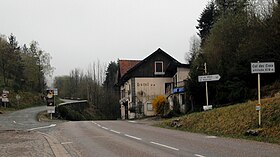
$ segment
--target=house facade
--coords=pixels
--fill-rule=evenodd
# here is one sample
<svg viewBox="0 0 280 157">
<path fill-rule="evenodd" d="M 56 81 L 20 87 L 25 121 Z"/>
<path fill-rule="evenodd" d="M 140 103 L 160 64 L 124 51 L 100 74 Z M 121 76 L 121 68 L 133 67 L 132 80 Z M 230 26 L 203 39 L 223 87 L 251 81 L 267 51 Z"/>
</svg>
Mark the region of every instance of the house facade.
<svg viewBox="0 0 280 157">
<path fill-rule="evenodd" d="M 118 81 L 117 85 L 119 86 L 120 92 L 121 115 L 122 119 L 129 119 L 138 118 L 144 116 L 151 116 L 155 115 L 152 105 L 154 98 L 160 95 L 166 96 L 170 105 L 170 109 L 173 109 L 174 103 L 174 98 L 179 99 L 180 111 L 185 112 L 185 96 L 184 81 L 188 76 L 189 71 L 189 67 L 187 64 L 183 64 L 179 62 L 162 50 L 159 49 L 141 61 L 137 60 L 119 60 Z"/>
</svg>

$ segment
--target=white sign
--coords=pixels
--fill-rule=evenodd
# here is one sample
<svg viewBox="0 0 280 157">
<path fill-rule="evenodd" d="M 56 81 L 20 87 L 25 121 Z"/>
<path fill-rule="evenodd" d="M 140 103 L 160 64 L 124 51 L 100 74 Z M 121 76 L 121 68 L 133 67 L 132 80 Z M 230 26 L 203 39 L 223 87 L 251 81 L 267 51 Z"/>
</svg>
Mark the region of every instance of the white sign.
<svg viewBox="0 0 280 157">
<path fill-rule="evenodd" d="M 8 95 L 9 92 L 7 91 L 4 92 L 3 90 L 2 98 L 2 102 L 9 102 Z"/>
<path fill-rule="evenodd" d="M 3 90 L 3 94 L 9 94 L 9 91 Z"/>
<path fill-rule="evenodd" d="M 204 111 L 211 110 L 212 109 L 212 105 L 206 105 L 208 106 L 203 106 Z"/>
<path fill-rule="evenodd" d="M 9 99 L 7 98 L 3 98 L 2 96 L 2 102 L 9 102 Z"/>
<path fill-rule="evenodd" d="M 56 88 L 54 88 L 54 95 L 57 96 L 58 94 L 58 89 Z"/>
<path fill-rule="evenodd" d="M 274 73 L 275 71 L 275 67 L 274 62 L 264 62 L 260 63 L 260 62 L 258 63 L 251 63 L 251 73 Z"/>
<path fill-rule="evenodd" d="M 47 113 L 55 113 L 55 107 L 51 106 L 48 106 L 47 109 Z"/>
<path fill-rule="evenodd" d="M 204 82 L 213 81 L 217 81 L 221 78 L 219 74 L 215 74 L 213 75 L 206 75 L 198 76 L 198 82 Z"/>
</svg>

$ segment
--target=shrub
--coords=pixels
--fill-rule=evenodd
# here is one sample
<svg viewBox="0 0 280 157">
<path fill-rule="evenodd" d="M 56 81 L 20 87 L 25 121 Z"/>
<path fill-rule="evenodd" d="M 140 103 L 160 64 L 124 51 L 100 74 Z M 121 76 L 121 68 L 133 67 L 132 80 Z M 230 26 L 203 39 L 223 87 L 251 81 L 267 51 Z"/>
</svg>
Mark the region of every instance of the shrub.
<svg viewBox="0 0 280 157">
<path fill-rule="evenodd" d="M 158 96 L 153 100 L 152 105 L 154 110 L 157 115 L 163 115 L 165 110 L 165 104 L 167 103 L 166 100 L 165 96 L 161 95 L 159 96 Z"/>
</svg>

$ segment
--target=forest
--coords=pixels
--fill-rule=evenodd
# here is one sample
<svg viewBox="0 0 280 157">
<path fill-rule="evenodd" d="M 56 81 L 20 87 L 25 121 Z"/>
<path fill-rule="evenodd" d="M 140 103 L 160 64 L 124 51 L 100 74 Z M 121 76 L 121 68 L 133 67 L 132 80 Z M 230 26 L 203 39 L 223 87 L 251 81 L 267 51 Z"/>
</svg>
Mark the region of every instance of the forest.
<svg viewBox="0 0 280 157">
<path fill-rule="evenodd" d="M 205 84 L 198 82 L 198 76 L 205 75 L 204 63 L 207 63 L 207 74 L 219 74 L 221 77 L 220 81 L 208 83 L 209 89 L 209 99 L 211 104 L 218 106 L 228 105 L 253 99 L 257 99 L 257 74 L 251 74 L 251 63 L 262 62 L 275 62 L 275 73 L 261 75 L 262 97 L 267 96 L 273 96 L 274 92 L 279 92 L 280 86 L 279 77 L 280 79 L 280 12 L 279 1 L 267 0 L 260 1 L 256 0 L 212 0 L 207 5 L 198 19 L 197 29 L 199 38 L 193 36 L 190 41 L 191 48 L 189 53 L 186 57 L 191 66 L 190 77 L 186 82 L 187 98 L 193 103 L 197 110 L 201 109 L 201 105 L 205 105 Z"/>
<path fill-rule="evenodd" d="M 89 112 L 97 114 L 91 118 L 86 119 L 116 119 L 120 117 L 118 93 L 117 87 L 115 87 L 117 70 L 118 66 L 116 62 L 110 62 L 108 66 L 97 61 L 92 63 L 86 71 L 78 69 L 72 70 L 69 75 L 65 76 L 61 76 L 55 77 L 54 86 L 59 89 L 59 95 L 61 98 L 72 99 L 84 99 L 88 100 L 89 107 L 82 113 L 74 113 L 81 117 Z"/>
<path fill-rule="evenodd" d="M 23 46 L 20 46 L 17 40 L 15 35 L 12 34 L 8 37 L 1 35 L 0 38 L 0 91 L 9 91 L 9 96 L 8 94 L 9 102 L 8 107 L 17 108 L 24 108 L 28 106 L 38 105 L 43 104 L 43 100 L 44 92 L 47 88 L 46 83 L 46 76 L 51 75 L 54 68 L 50 64 L 51 55 L 46 52 L 39 47 L 39 43 L 35 41 L 31 41 L 30 44 L 23 44 Z"/>
</svg>

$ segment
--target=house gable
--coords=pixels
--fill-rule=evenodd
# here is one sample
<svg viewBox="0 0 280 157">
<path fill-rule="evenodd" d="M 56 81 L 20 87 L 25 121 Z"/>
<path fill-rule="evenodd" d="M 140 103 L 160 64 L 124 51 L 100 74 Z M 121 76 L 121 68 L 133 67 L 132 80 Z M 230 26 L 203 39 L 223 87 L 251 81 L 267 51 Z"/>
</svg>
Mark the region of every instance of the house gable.
<svg viewBox="0 0 280 157">
<path fill-rule="evenodd" d="M 184 64 L 182 64 L 175 59 L 159 48 L 153 53 L 137 64 L 130 69 L 124 74 L 119 77 L 119 85 L 123 84 L 124 82 L 133 77 L 172 77 L 176 72 L 178 66 L 188 66 Z"/>
</svg>

